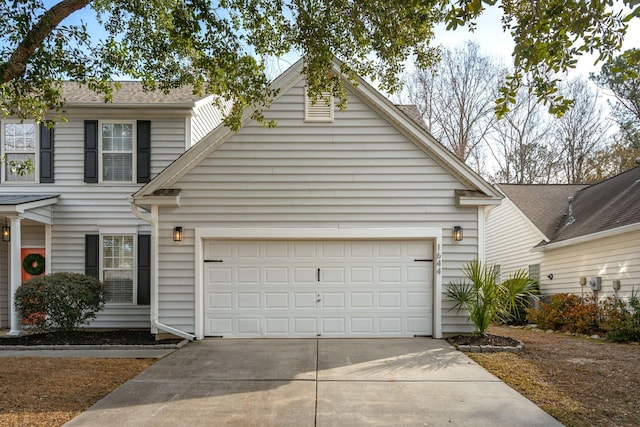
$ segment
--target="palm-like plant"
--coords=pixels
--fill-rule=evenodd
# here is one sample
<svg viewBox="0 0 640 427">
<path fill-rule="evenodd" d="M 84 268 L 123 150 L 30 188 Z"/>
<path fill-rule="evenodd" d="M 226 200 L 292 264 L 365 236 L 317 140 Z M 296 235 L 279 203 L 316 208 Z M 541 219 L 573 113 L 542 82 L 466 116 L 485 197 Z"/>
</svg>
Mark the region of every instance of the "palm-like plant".
<svg viewBox="0 0 640 427">
<path fill-rule="evenodd" d="M 526 320 L 526 308 L 528 307 L 530 298 L 536 298 L 539 293 L 539 287 L 537 281 L 530 279 L 527 270 L 519 270 L 501 284 L 502 299 L 502 305 L 499 316 L 499 320 L 504 323 L 524 324 Z"/>
<path fill-rule="evenodd" d="M 453 309 L 466 312 L 475 327 L 474 335 L 486 335 L 486 331 L 492 322 L 497 320 L 508 321 L 518 311 L 518 307 L 526 306 L 527 299 L 535 293 L 536 282 L 529 279 L 528 274 L 524 271 L 519 271 L 502 284 L 498 282 L 499 268 L 494 265 L 484 265 L 479 261 L 475 260 L 463 266 L 462 270 L 468 281 L 454 282 L 450 283 L 447 292 L 447 296 L 454 301 Z"/>
</svg>

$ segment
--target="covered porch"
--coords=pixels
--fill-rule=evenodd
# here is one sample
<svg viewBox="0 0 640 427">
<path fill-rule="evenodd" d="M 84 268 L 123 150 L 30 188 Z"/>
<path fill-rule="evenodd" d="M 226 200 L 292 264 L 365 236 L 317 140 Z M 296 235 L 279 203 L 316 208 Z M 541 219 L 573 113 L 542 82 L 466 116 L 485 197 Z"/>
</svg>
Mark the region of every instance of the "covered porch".
<svg viewBox="0 0 640 427">
<path fill-rule="evenodd" d="M 51 227 L 53 223 L 53 205 L 57 203 L 59 195 L 55 194 L 0 194 L 0 223 L 1 227 L 0 256 L 0 327 L 9 329 L 8 335 L 19 335 L 22 330 L 22 322 L 14 306 L 14 293 L 23 281 L 35 275 L 50 273 L 51 269 L 50 259 L 51 247 Z M 44 259 L 44 270 L 42 271 L 42 264 L 34 263 L 29 271 L 25 271 L 23 264 L 26 256 L 30 259 L 40 260 Z"/>
</svg>

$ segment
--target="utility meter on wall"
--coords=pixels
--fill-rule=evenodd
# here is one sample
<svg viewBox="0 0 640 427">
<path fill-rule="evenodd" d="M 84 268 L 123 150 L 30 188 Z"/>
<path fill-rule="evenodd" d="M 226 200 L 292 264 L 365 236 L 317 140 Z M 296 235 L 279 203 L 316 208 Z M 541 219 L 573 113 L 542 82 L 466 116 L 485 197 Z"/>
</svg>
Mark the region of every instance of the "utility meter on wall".
<svg viewBox="0 0 640 427">
<path fill-rule="evenodd" d="M 591 279 L 590 277 L 589 284 L 590 288 L 594 291 L 598 291 L 601 290 L 601 277 L 592 277 Z"/>
</svg>

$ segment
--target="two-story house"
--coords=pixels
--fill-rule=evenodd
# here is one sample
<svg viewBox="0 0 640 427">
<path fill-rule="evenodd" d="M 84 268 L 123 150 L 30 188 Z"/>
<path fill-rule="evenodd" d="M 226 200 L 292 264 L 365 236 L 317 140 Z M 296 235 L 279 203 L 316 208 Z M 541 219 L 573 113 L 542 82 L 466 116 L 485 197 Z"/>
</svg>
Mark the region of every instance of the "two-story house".
<svg viewBox="0 0 640 427">
<path fill-rule="evenodd" d="M 11 296 L 24 279 L 31 277 L 25 270 L 25 257 L 35 253 L 42 257 L 29 256 L 27 261 L 40 260 L 27 267 L 27 271 L 48 273 L 61 271 L 84 272 L 99 277 L 106 286 L 106 308 L 90 326 L 97 327 L 149 328 L 149 224 L 133 215 L 127 198 L 220 123 L 220 114 L 212 107 L 211 98 L 194 96 L 189 87 L 167 93 L 145 92 L 139 82 L 122 82 L 111 103 L 105 103 L 103 97 L 76 83 L 66 82 L 64 88 L 66 121 L 60 121 L 52 128 L 26 121 L 6 119 L 0 121 L 0 139 L 1 153 L 6 159 L 0 171 L 0 222 L 4 228 L 0 248 L 0 327 L 10 327 L 13 334 L 19 331 L 20 323 L 13 307 Z M 30 159 L 34 167 L 33 173 L 23 176 L 12 172 L 7 161 Z"/>
<path fill-rule="evenodd" d="M 444 296 L 447 283 L 463 279 L 462 266 L 483 255 L 486 211 L 500 202 L 502 195 L 433 138 L 409 109 L 394 105 L 367 82 L 343 79 L 350 101 L 346 111 L 336 111 L 331 98 L 315 103 L 308 99 L 301 60 L 271 83 L 277 94 L 264 117 L 279 124 L 270 130 L 246 116 L 238 133 L 223 126 L 208 100 L 197 100 L 182 90 L 166 95 L 141 93 L 135 83 L 126 83 L 110 105 L 74 86 L 68 87 L 68 122 L 57 125 L 54 131 L 4 120 L 2 144 L 7 155 L 18 147 L 37 161 L 35 174 L 22 178 L 5 173 L 1 193 L 6 227 L 10 227 L 10 242 L 1 246 L 0 265 L 12 264 L 8 274 L 0 267 L 1 305 L 4 325 L 17 329 L 18 319 L 8 316 L 11 292 L 21 283 L 21 253 L 44 249 L 47 271 L 83 271 L 104 280 L 109 302 L 92 327 L 142 327 L 190 338 L 221 337 L 387 337 L 440 336 L 473 329 L 467 319 L 454 311 Z M 338 60 L 332 70 L 340 76 Z"/>
</svg>

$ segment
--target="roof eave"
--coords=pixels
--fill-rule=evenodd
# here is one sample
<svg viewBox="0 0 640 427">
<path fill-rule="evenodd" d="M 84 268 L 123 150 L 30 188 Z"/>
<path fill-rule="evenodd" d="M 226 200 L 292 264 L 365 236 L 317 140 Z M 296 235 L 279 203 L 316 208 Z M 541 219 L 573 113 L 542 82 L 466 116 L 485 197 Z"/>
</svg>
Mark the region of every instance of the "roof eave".
<svg viewBox="0 0 640 427">
<path fill-rule="evenodd" d="M 590 234 L 556 242 L 548 243 L 544 245 L 532 248 L 532 251 L 537 252 L 544 252 L 546 251 L 574 245 L 589 242 L 603 238 L 615 236 L 630 232 L 640 231 L 640 223 L 633 223 L 625 226 Z"/>
</svg>

